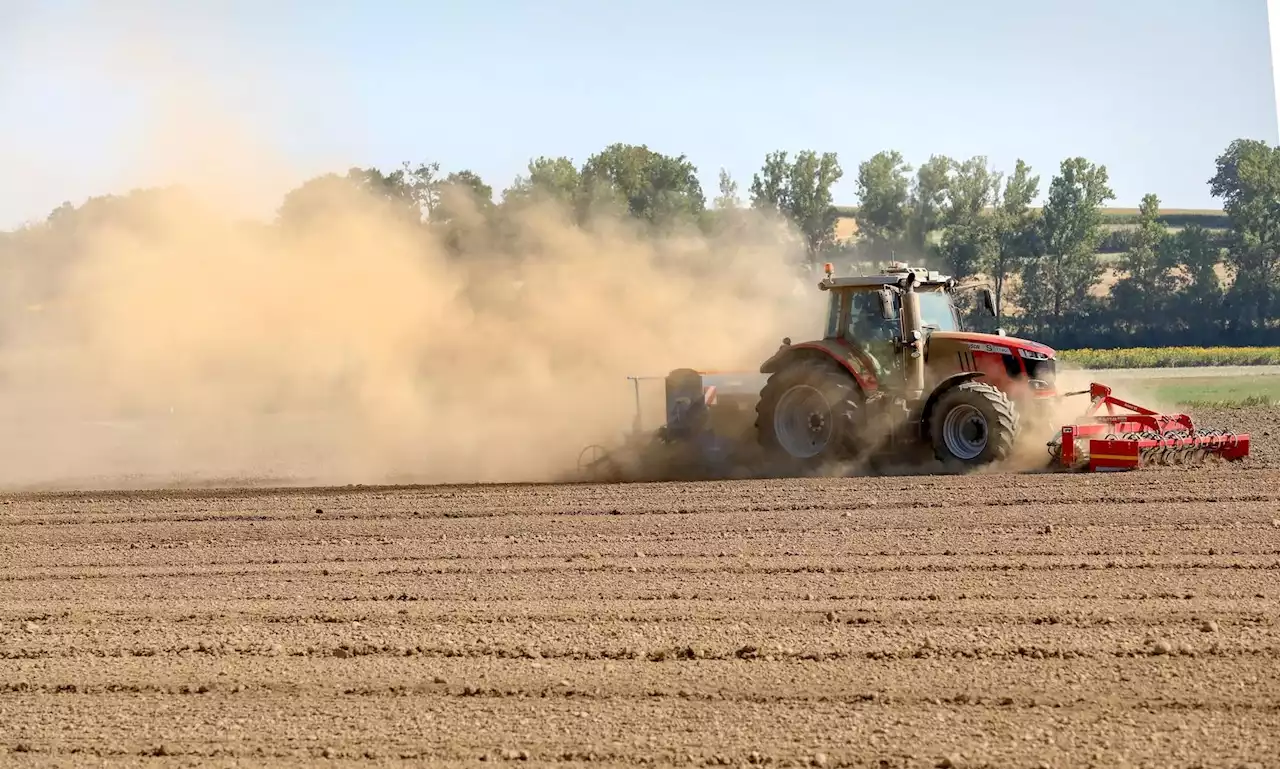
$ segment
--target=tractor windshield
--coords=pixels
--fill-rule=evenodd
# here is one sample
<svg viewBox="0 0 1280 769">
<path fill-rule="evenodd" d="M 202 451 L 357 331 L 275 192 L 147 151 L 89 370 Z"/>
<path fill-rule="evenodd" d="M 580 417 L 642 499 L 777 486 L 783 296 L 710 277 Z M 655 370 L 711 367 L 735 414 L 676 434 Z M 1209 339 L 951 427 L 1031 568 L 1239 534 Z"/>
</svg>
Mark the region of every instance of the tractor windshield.
<svg viewBox="0 0 1280 769">
<path fill-rule="evenodd" d="M 943 331 L 962 331 L 959 317 L 952 303 L 951 298 L 945 290 L 924 290 L 918 291 L 922 325 L 927 329 Z"/>
</svg>

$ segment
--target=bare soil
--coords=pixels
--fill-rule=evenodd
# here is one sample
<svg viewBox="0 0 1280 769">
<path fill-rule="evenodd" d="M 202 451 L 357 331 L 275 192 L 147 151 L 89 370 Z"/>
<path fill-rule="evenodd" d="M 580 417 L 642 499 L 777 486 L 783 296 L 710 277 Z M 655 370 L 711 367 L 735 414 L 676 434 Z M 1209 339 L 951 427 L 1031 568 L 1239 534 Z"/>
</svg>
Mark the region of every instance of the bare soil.
<svg viewBox="0 0 1280 769">
<path fill-rule="evenodd" d="M 1280 750 L 1280 457 L 1268 433 L 1279 428 L 1275 412 L 1196 415 L 1255 434 L 1254 459 L 1238 467 L 1166 468 L 1111 475 L 985 475 L 685 483 L 211 490 L 0 495 L 0 766 L 73 766 L 716 765 L 923 767 L 1227 767 L 1271 765 Z"/>
</svg>

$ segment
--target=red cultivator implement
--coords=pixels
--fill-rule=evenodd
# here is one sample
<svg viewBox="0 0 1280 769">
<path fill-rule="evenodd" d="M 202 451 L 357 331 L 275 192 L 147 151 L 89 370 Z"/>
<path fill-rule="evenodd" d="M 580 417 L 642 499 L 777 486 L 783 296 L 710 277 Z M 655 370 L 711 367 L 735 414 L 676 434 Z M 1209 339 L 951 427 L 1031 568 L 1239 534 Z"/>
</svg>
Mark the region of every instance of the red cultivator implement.
<svg viewBox="0 0 1280 769">
<path fill-rule="evenodd" d="M 1054 465 L 1093 472 L 1131 470 L 1145 464 L 1176 465 L 1200 463 L 1214 457 L 1227 461 L 1241 460 L 1249 455 L 1250 436 L 1224 430 L 1197 429 L 1187 414 L 1163 414 L 1114 398 L 1108 386 L 1092 383 L 1088 390 L 1066 393 L 1063 397 L 1087 394 L 1092 398 L 1090 406 L 1076 424 L 1064 426 L 1048 446 Z M 1117 413 L 1117 409 L 1126 409 L 1131 413 Z M 1106 414 L 1098 413 L 1105 406 Z"/>
</svg>

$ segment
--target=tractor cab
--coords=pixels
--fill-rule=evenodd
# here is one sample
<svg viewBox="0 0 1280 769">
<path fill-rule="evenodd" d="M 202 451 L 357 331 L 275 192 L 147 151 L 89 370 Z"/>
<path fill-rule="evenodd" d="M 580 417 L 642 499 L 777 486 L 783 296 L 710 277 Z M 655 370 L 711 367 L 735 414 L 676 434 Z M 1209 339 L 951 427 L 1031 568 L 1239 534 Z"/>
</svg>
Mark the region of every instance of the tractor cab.
<svg viewBox="0 0 1280 769">
<path fill-rule="evenodd" d="M 874 334 L 882 333 L 878 326 L 897 327 L 900 335 L 907 329 L 901 328 L 901 294 L 893 289 L 906 274 L 916 275 L 915 291 L 920 297 L 921 325 L 925 331 L 965 331 L 963 320 L 954 300 L 955 291 L 978 288 L 982 309 L 995 316 L 994 299 L 989 288 L 982 286 L 959 288 L 955 279 L 930 270 L 911 268 L 900 262 L 892 262 L 878 275 L 834 278 L 831 262 L 825 265 L 826 274 L 819 287 L 830 293 L 827 312 L 826 335 L 829 339 L 839 338 L 855 327 L 865 329 Z M 873 317 L 884 323 L 873 322 Z"/>
<path fill-rule="evenodd" d="M 901 372 L 902 353 L 913 339 L 912 322 L 903 311 L 902 293 L 894 288 L 907 275 L 914 274 L 918 309 L 921 350 L 926 346 L 933 332 L 965 333 L 964 321 L 954 301 L 957 280 L 934 271 L 911 267 L 901 262 L 890 262 L 877 275 L 834 278 L 832 263 L 824 265 L 825 276 L 819 287 L 829 292 L 825 337 L 829 340 L 839 340 L 852 346 L 863 354 L 879 376 L 891 372 Z M 982 307 L 994 316 L 994 301 L 989 288 L 979 285 Z"/>
</svg>

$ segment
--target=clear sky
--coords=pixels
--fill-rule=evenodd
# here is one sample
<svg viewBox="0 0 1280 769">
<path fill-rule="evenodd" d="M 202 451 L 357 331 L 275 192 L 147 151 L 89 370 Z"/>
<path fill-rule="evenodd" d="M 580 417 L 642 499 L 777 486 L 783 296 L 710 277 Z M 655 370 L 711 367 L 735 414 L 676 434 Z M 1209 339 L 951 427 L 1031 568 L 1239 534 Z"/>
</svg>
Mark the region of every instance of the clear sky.
<svg viewBox="0 0 1280 769">
<path fill-rule="evenodd" d="M 836 151 L 845 170 L 836 202 L 854 204 L 856 165 L 880 149 L 897 148 L 916 166 L 933 152 L 961 157 L 983 153 L 1004 170 L 1021 156 L 1042 174 L 1042 192 L 1062 158 L 1079 154 L 1108 166 L 1120 206 L 1136 206 L 1143 193 L 1155 191 L 1167 207 L 1217 207 L 1206 186 L 1216 157 L 1234 137 L 1278 141 L 1265 0 L 733 0 L 346 0 L 225 0 L 210 3 L 113 0 L 0 0 L 0 227 L 43 216 L 60 202 L 177 178 L 177 155 L 223 143 L 221 125 L 248 142 L 240 168 L 221 152 L 202 160 L 231 174 L 271 166 L 277 193 L 309 175 L 359 164 L 390 168 L 405 161 L 438 160 L 445 170 L 472 168 L 500 192 L 534 155 L 566 155 L 578 162 L 611 142 L 646 143 L 658 151 L 687 155 L 698 165 L 708 199 L 714 197 L 718 168 L 726 167 L 745 189 L 766 153 L 774 149 Z M 185 117 L 162 131 L 176 102 Z"/>
</svg>

